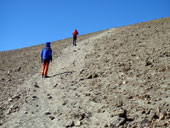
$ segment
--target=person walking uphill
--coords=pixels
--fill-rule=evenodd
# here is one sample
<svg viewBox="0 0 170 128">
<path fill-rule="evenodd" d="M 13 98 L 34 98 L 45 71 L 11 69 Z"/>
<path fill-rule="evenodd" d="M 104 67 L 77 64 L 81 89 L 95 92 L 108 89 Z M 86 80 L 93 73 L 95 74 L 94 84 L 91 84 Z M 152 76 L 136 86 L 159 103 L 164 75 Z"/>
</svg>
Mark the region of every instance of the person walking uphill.
<svg viewBox="0 0 170 128">
<path fill-rule="evenodd" d="M 41 73 L 42 77 L 48 78 L 47 77 L 49 76 L 47 76 L 49 64 L 51 60 L 52 63 L 52 52 L 50 44 L 52 43 L 48 42 L 44 45 L 46 45 L 46 47 L 42 49 L 41 54 L 41 60 L 43 64 L 42 67 Z"/>
<path fill-rule="evenodd" d="M 76 46 L 77 35 L 79 34 L 76 28 L 72 34 L 73 34 L 73 45 Z"/>
</svg>

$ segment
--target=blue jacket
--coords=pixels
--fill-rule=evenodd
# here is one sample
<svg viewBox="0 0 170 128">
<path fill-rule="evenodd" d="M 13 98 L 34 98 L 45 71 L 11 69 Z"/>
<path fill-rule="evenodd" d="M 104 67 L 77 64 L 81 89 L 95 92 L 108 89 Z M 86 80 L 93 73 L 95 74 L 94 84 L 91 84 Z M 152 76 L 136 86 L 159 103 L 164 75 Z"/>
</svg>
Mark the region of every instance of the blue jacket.
<svg viewBox="0 0 170 128">
<path fill-rule="evenodd" d="M 47 43 L 45 48 L 42 49 L 41 53 L 41 57 L 42 61 L 47 61 L 48 63 L 51 59 L 52 62 L 52 51 L 50 47 L 50 44 Z"/>
</svg>

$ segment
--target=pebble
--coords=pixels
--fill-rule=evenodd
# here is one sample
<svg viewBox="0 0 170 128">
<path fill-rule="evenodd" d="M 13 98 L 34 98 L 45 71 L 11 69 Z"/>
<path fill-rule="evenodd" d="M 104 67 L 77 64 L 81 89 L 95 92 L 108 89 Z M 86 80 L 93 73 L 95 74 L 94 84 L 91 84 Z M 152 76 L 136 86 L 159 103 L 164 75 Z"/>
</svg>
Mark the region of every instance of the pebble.
<svg viewBox="0 0 170 128">
<path fill-rule="evenodd" d="M 121 117 L 125 118 L 126 120 L 127 116 L 126 113 L 127 115 L 127 110 L 123 109 L 120 109 L 118 113 L 118 116 Z"/>
<path fill-rule="evenodd" d="M 120 117 L 116 116 L 115 116 L 110 123 L 110 127 L 119 127 L 119 126 L 124 124 L 126 122 L 125 118 Z"/>
<path fill-rule="evenodd" d="M 41 88 L 36 84 L 33 86 L 36 88 Z"/>
<path fill-rule="evenodd" d="M 51 113 L 50 112 L 46 112 L 43 114 L 47 115 L 51 115 Z"/>
<path fill-rule="evenodd" d="M 17 69 L 18 73 L 21 69 L 21 67 L 18 67 Z"/>
<path fill-rule="evenodd" d="M 81 126 L 82 122 L 80 121 L 76 121 L 75 124 L 75 126 Z"/>
<path fill-rule="evenodd" d="M 47 93 L 48 99 L 52 99 L 52 97 L 49 93 L 48 95 Z"/>
<path fill-rule="evenodd" d="M 142 120 L 140 125 L 142 126 L 140 127 L 148 127 L 150 125 L 150 121 L 149 120 L 145 118 L 145 119 Z"/>
<path fill-rule="evenodd" d="M 48 99 L 52 99 L 52 96 L 49 96 Z"/>
<path fill-rule="evenodd" d="M 149 121 L 155 120 L 159 118 L 156 113 L 157 112 L 151 111 L 151 112 L 149 116 Z"/>
<path fill-rule="evenodd" d="M 67 126 L 66 124 L 66 128 L 70 128 L 74 126 L 75 126 L 74 121 L 68 121 Z"/>
<path fill-rule="evenodd" d="M 56 117 L 50 116 L 48 117 L 52 120 L 56 119 L 54 118 Z"/>
<path fill-rule="evenodd" d="M 120 107 L 123 106 L 123 101 L 121 100 L 117 100 L 115 105 L 116 107 Z"/>
<path fill-rule="evenodd" d="M 33 99 L 37 99 L 37 96 L 32 96 Z"/>
<path fill-rule="evenodd" d="M 13 99 L 12 98 L 8 98 L 8 102 L 11 102 Z"/>
</svg>

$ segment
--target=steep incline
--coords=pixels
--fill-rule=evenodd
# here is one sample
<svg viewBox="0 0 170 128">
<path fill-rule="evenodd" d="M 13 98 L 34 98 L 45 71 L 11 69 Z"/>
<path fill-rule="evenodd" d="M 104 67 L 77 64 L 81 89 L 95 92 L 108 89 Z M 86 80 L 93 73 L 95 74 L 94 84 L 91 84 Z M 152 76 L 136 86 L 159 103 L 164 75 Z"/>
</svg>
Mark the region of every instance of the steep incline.
<svg viewBox="0 0 170 128">
<path fill-rule="evenodd" d="M 68 127 L 72 125 L 78 125 L 85 126 L 89 125 L 89 119 L 94 117 L 89 113 L 92 113 L 94 109 L 100 108 L 103 104 L 97 104 L 89 100 L 88 94 L 89 90 L 86 86 L 76 83 L 80 80 L 79 73 L 81 72 L 85 65 L 86 56 L 94 51 L 94 41 L 108 35 L 108 33 L 114 31 L 114 29 L 110 30 L 102 33 L 96 36 L 83 41 L 78 43 L 79 45 L 76 47 L 70 46 L 64 49 L 61 56 L 54 60 L 50 67 L 49 73 L 50 77 L 46 79 L 42 79 L 38 73 L 30 80 L 26 84 L 28 88 L 29 92 L 29 96 L 25 100 L 25 102 L 19 111 L 15 113 L 10 113 L 9 119 L 8 119 L 7 123 L 2 126 L 5 128 L 31 128 L 29 127 L 36 128 L 53 128 L 51 127 L 57 128 Z M 75 119 L 80 117 L 84 124 L 80 123 L 80 119 Z M 90 125 L 96 125 L 95 123 L 91 122 Z M 98 117 L 99 119 L 101 115 L 93 115 Z M 10 108 L 11 110 L 16 108 Z M 16 106 L 11 106 L 14 107 Z"/>
<path fill-rule="evenodd" d="M 143 23 L 107 30 L 97 35 L 88 38 L 79 42 L 77 47 L 69 46 L 65 47 L 60 56 L 58 56 L 50 66 L 49 74 L 51 78 L 43 79 L 40 77 L 39 73 L 33 76 L 21 87 L 26 92 L 21 95 L 17 94 L 6 102 L 11 102 L 11 106 L 7 112 L 6 110 L 7 121 L 0 127 L 5 128 L 58 128 L 102 128 L 106 127 L 111 128 L 117 127 L 124 128 L 136 128 L 153 127 L 169 128 L 170 124 L 170 42 L 170 18 L 164 18 Z M 12 100 L 23 99 L 24 104 L 20 107 L 13 103 Z M 24 99 L 20 97 L 26 97 Z"/>
<path fill-rule="evenodd" d="M 39 72 L 40 67 L 42 66 L 40 60 L 40 54 L 41 50 L 44 46 L 44 44 L 35 46 L 25 48 L 9 51 L 0 52 L 0 56 L 1 60 L 0 65 L 0 126 L 4 121 L 6 117 L 5 116 L 5 111 L 12 105 L 19 106 L 24 102 L 24 98 L 27 94 L 27 90 L 23 90 L 23 88 L 25 81 L 27 81 L 32 78 L 32 77 L 35 73 Z M 67 46 L 72 45 L 72 38 L 66 38 L 68 39 L 60 40 L 52 42 L 53 56 L 54 59 L 61 55 L 62 50 L 67 47 Z M 100 31 L 98 32 L 82 35 L 81 34 L 78 38 L 78 42 L 87 39 L 96 35 L 103 32 L 104 31 Z"/>
</svg>

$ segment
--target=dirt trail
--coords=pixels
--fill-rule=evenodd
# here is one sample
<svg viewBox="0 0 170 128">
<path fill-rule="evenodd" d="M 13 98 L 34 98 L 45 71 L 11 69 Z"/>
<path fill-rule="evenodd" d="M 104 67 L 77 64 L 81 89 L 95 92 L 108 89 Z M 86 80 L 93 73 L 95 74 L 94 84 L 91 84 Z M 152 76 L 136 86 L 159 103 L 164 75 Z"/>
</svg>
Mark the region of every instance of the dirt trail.
<svg viewBox="0 0 170 128">
<path fill-rule="evenodd" d="M 105 37 L 106 35 L 109 36 L 109 33 L 113 33 L 116 29 L 111 29 L 98 35 L 88 39 L 78 42 L 78 46 L 74 47 L 70 46 L 64 49 L 61 56 L 57 58 L 50 64 L 49 73 L 49 78 L 43 79 L 39 73 L 33 76 L 33 78 L 25 83 L 25 86 L 24 86 L 29 93 L 25 99 L 25 103 L 24 103 L 19 111 L 14 113 L 10 114 L 6 123 L 1 126 L 3 128 L 54 128 L 77 127 L 88 127 L 90 120 L 94 120 L 90 123 L 90 127 L 96 127 L 96 122 L 97 120 L 102 122 L 106 121 L 106 117 L 110 113 L 97 113 L 92 115 L 93 109 L 98 110 L 97 109 L 102 107 L 102 104 L 90 101 L 88 96 L 90 92 L 88 86 L 81 85 L 81 81 L 78 85 L 76 81 L 80 81 L 80 77 L 77 77 L 82 70 L 85 65 L 86 55 L 93 53 L 94 45 L 94 40 L 96 40 Z"/>
</svg>

